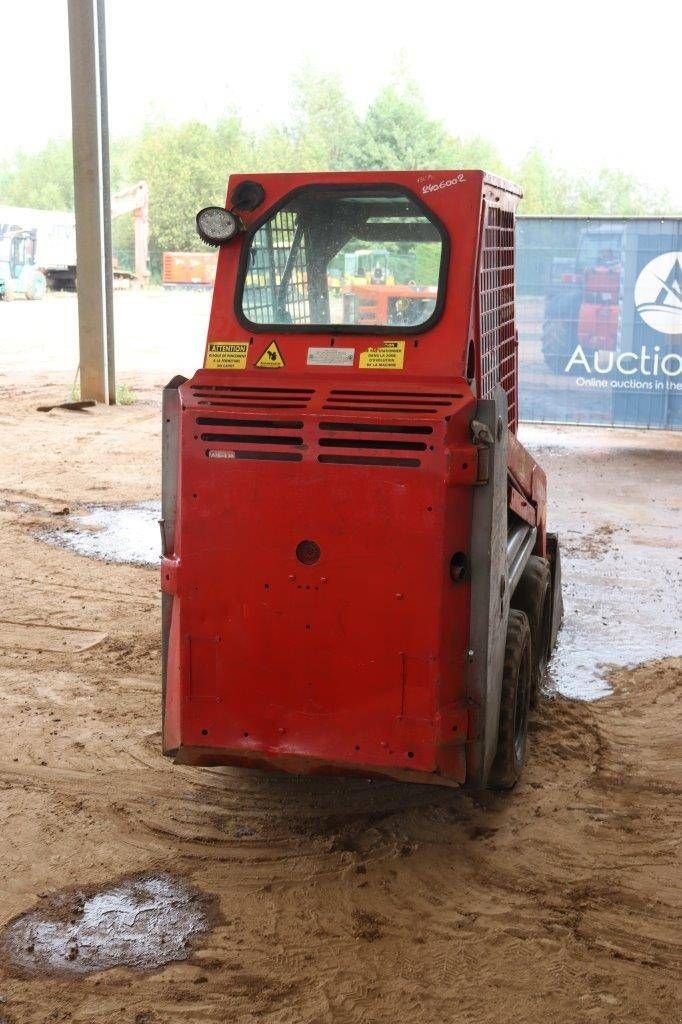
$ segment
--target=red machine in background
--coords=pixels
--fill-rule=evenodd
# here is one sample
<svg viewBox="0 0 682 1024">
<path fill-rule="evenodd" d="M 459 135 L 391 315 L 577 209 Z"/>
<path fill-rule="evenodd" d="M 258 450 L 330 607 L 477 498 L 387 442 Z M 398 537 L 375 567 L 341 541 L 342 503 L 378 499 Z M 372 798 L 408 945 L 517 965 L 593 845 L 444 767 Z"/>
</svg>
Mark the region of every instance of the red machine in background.
<svg viewBox="0 0 682 1024">
<path fill-rule="evenodd" d="M 547 365 L 554 373 L 563 373 L 578 343 L 587 353 L 603 350 L 611 351 L 617 349 L 620 324 L 620 313 L 623 282 L 623 265 L 624 227 L 615 225 L 602 228 L 589 228 L 582 231 L 574 269 L 562 274 L 560 282 L 552 286 L 546 298 L 542 338 L 543 354 Z"/>
<path fill-rule="evenodd" d="M 434 309 L 437 298 L 437 286 L 418 287 L 414 281 L 403 285 L 376 283 L 349 284 L 342 292 L 344 304 L 343 319 L 346 324 L 350 322 L 369 326 L 390 323 L 394 325 L 402 324 L 406 326 L 423 322 Z"/>
<path fill-rule="evenodd" d="M 177 377 L 165 388 L 163 411 L 163 747 L 179 764 L 224 764 L 299 772 L 353 772 L 450 785 L 512 787 L 520 773 L 525 753 L 528 708 L 538 693 L 561 617 L 558 541 L 547 530 L 545 474 L 517 440 L 517 344 L 514 313 L 514 216 L 519 190 L 480 171 L 400 173 L 281 174 L 230 178 L 226 208 L 207 208 L 196 218 L 202 239 L 221 246 L 204 365 L 189 382 Z M 421 276 L 398 301 L 379 301 L 381 285 L 368 285 L 372 313 L 329 292 L 329 263 L 364 246 L 408 254 Z"/>
<path fill-rule="evenodd" d="M 619 305 L 621 281 L 621 266 L 606 265 L 593 267 L 585 273 L 584 288 L 584 301 L 580 304 L 577 331 L 578 342 L 591 349 L 603 349 L 612 350 L 616 348 L 619 320 Z"/>
</svg>

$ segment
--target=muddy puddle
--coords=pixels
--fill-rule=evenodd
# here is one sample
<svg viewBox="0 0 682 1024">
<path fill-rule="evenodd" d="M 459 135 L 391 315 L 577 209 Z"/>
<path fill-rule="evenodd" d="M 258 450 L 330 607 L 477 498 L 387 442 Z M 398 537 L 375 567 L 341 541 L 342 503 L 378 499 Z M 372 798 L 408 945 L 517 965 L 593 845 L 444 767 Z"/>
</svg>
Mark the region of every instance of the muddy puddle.
<svg viewBox="0 0 682 1024">
<path fill-rule="evenodd" d="M 1 938 L 5 958 L 12 967 L 31 974 L 46 973 L 86 974 L 116 967 L 152 970 L 172 961 L 184 960 L 191 956 L 199 937 L 212 927 L 215 916 L 214 899 L 194 889 L 182 880 L 166 874 L 152 875 L 148 874 L 125 879 L 106 888 L 56 893 L 42 900 L 36 907 L 10 922 Z"/>
<path fill-rule="evenodd" d="M 611 692 L 607 680 L 610 667 L 630 667 L 661 658 L 682 655 L 679 609 L 682 598 L 682 579 L 678 533 L 672 525 L 679 521 L 679 454 L 669 435 L 657 437 L 646 432 L 580 429 L 522 424 L 518 436 L 547 470 L 550 483 L 550 524 L 560 534 L 565 618 L 550 666 L 551 687 L 569 697 L 594 700 Z"/>
<path fill-rule="evenodd" d="M 70 549 L 79 554 L 107 561 L 141 565 L 157 566 L 160 555 L 160 532 L 158 522 L 161 515 L 159 501 L 146 501 L 127 506 L 114 507 L 104 506 L 93 506 L 83 513 L 70 516 L 61 529 L 46 531 L 40 534 L 41 539 Z"/>
<path fill-rule="evenodd" d="M 568 534 L 563 562 L 564 625 L 560 631 L 549 674 L 552 687 L 565 696 L 582 699 L 597 699 L 611 693 L 606 677 L 610 668 L 631 666 L 665 657 L 682 655 L 682 636 L 677 608 L 682 597 L 679 584 L 679 563 L 675 551 L 669 554 L 667 567 L 661 566 L 662 554 L 657 552 L 658 568 L 656 575 L 651 574 L 651 556 L 646 548 L 628 544 L 626 535 L 602 556 L 591 553 L 589 542 L 580 550 L 572 552 L 572 538 Z"/>
</svg>

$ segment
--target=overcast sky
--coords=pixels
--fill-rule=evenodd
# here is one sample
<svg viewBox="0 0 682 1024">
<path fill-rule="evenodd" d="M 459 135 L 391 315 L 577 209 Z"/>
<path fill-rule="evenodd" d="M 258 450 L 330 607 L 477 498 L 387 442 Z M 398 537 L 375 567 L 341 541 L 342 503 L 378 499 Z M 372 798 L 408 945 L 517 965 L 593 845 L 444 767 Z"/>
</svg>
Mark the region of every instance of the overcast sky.
<svg viewBox="0 0 682 1024">
<path fill-rule="evenodd" d="M 643 5 L 611 0 L 517 0 L 458 3 L 440 0 L 359 2 L 260 0 L 251 3 L 221 0 L 108 0 L 110 127 L 114 135 L 131 133 L 151 117 L 213 119 L 235 106 L 249 125 L 281 120 L 286 110 L 288 78 L 307 60 L 328 71 L 338 71 L 359 112 L 400 65 L 403 53 L 432 114 L 443 119 L 454 135 L 481 135 L 495 142 L 511 164 L 537 143 L 571 171 L 609 166 L 633 173 L 651 185 L 665 187 L 682 204 L 680 165 L 680 5 L 672 0 L 657 0 Z M 3 105 L 0 160 L 20 148 L 37 149 L 50 137 L 66 137 L 70 131 L 66 0 L 4 1 L 0 78 Z"/>
</svg>

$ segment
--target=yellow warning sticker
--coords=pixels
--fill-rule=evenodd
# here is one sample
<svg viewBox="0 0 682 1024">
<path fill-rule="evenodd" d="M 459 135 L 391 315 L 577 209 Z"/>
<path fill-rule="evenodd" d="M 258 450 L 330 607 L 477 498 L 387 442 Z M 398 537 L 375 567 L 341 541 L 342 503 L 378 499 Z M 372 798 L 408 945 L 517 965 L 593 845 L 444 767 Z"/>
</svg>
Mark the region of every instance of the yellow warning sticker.
<svg viewBox="0 0 682 1024">
<path fill-rule="evenodd" d="M 285 364 L 282 356 L 276 341 L 272 341 L 265 350 L 256 363 L 255 366 L 259 368 L 282 368 Z"/>
<path fill-rule="evenodd" d="M 246 369 L 248 350 L 249 346 L 248 342 L 209 342 L 207 346 L 204 367 L 210 369 L 241 370 Z"/>
<path fill-rule="evenodd" d="M 404 364 L 405 340 L 387 340 L 379 346 L 370 348 L 359 354 L 359 368 L 385 369 L 395 369 L 402 370 Z"/>
</svg>

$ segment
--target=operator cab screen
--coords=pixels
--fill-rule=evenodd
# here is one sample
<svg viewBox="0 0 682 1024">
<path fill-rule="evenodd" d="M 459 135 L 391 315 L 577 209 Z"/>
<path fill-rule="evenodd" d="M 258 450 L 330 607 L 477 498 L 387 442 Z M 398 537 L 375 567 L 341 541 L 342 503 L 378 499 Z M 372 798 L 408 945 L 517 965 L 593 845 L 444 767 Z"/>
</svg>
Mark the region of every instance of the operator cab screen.
<svg viewBox="0 0 682 1024">
<path fill-rule="evenodd" d="M 310 187 L 295 191 L 247 240 L 240 301 L 242 318 L 247 324 L 289 328 L 356 330 L 380 328 L 424 329 L 435 317 L 442 295 L 446 232 L 417 201 L 400 189 L 358 190 Z"/>
</svg>

